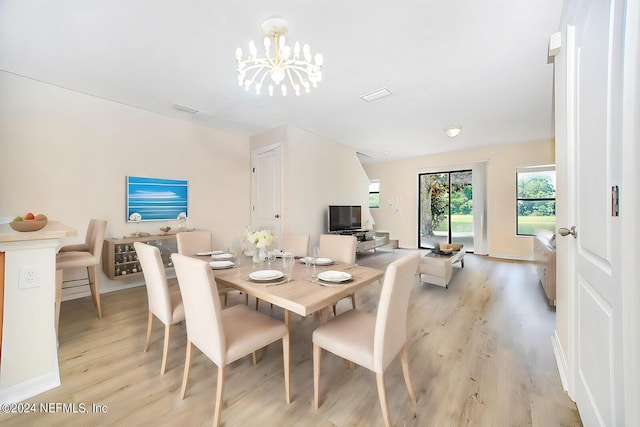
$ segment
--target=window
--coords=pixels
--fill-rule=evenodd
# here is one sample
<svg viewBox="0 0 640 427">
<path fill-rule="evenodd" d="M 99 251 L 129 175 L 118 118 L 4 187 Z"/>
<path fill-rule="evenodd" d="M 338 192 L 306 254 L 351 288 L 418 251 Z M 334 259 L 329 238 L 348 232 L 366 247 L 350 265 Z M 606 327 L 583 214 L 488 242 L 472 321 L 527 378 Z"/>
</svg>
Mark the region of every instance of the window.
<svg viewBox="0 0 640 427">
<path fill-rule="evenodd" d="M 369 184 L 369 207 L 372 208 L 380 208 L 379 189 L 380 184 L 379 180 L 371 180 Z"/>
<path fill-rule="evenodd" d="M 555 166 L 551 165 L 545 166 L 517 168 L 517 235 L 536 235 L 543 231 L 555 232 L 556 212 L 556 177 Z"/>
</svg>

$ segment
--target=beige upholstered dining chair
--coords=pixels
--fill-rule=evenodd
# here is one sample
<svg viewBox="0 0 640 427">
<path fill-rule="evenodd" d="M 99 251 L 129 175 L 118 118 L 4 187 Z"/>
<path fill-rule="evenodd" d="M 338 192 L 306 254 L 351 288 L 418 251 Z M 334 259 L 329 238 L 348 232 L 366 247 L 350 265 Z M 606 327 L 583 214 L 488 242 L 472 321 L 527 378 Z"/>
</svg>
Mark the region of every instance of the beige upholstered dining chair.
<svg viewBox="0 0 640 427">
<path fill-rule="evenodd" d="M 192 256 L 198 253 L 213 251 L 212 233 L 210 231 L 202 230 L 194 230 L 196 231 L 180 232 L 176 234 L 177 248 L 179 254 L 187 256 Z M 224 304 L 226 307 L 228 300 L 228 293 L 234 289 L 228 288 L 219 288 L 219 294 L 223 296 L 224 300 Z"/>
<path fill-rule="evenodd" d="M 320 256 L 332 259 L 334 261 L 351 264 L 355 264 L 357 240 L 355 236 L 349 235 L 327 234 L 321 234 L 319 241 Z M 351 300 L 353 309 L 356 309 L 355 293 L 349 296 Z M 334 317 L 336 314 L 336 308 L 337 304 L 333 304 L 333 309 Z"/>
<path fill-rule="evenodd" d="M 61 299 L 62 291 L 63 271 L 67 269 L 82 267 L 87 269 L 90 291 L 99 316 L 97 317 L 102 318 L 100 298 L 100 292 L 98 280 L 98 265 L 100 265 L 105 232 L 107 227 L 107 221 L 95 219 L 91 219 L 88 226 L 84 244 L 79 244 L 62 246 L 56 256 L 56 289 L 55 298 L 56 302 L 55 313 L 55 320 L 56 332 L 58 329 Z"/>
<path fill-rule="evenodd" d="M 161 368 L 161 374 L 164 374 L 166 370 L 170 340 L 171 326 L 185 319 L 184 308 L 178 286 L 175 286 L 173 290 L 169 288 L 164 265 L 158 248 L 141 242 L 134 242 L 134 247 L 143 272 L 147 291 L 149 311 L 147 333 L 144 351 L 146 353 L 149 347 L 153 321 L 155 315 L 165 326 L 163 353 Z"/>
<path fill-rule="evenodd" d="M 193 231 L 180 232 L 176 234 L 177 247 L 178 253 L 188 256 L 192 256 L 200 252 L 213 251 L 213 247 L 212 232 L 205 230 L 195 230 Z"/>
<path fill-rule="evenodd" d="M 307 234 L 283 233 L 280 248 L 283 252 L 289 252 L 293 253 L 297 257 L 304 257 L 308 256 L 308 253 L 310 236 Z"/>
<path fill-rule="evenodd" d="M 386 270 L 376 316 L 353 309 L 341 314 L 316 329 L 313 333 L 314 407 L 319 408 L 319 386 L 321 355 L 321 348 L 362 366 L 376 373 L 379 400 L 385 425 L 390 426 L 384 379 L 384 372 L 399 353 L 405 381 L 411 401 L 415 404 L 416 400 L 410 380 L 407 357 L 407 339 L 406 335 L 408 303 L 411 289 L 419 265 L 420 253 L 416 251 L 389 264 Z"/>
<path fill-rule="evenodd" d="M 290 384 L 289 331 L 284 323 L 263 314 L 250 309 L 245 305 L 236 305 L 222 310 L 219 295 L 211 291 L 216 282 L 211 269 L 207 262 L 177 254 L 171 254 L 181 292 L 185 309 L 187 333 L 187 346 L 181 395 L 184 399 L 191 362 L 192 345 L 194 345 L 218 367 L 214 420 L 214 425 L 219 425 L 226 368 L 229 364 L 253 352 L 254 365 L 256 361 L 255 352 L 260 349 L 282 338 L 283 352 L 285 392 L 286 403 L 290 403 Z"/>
</svg>

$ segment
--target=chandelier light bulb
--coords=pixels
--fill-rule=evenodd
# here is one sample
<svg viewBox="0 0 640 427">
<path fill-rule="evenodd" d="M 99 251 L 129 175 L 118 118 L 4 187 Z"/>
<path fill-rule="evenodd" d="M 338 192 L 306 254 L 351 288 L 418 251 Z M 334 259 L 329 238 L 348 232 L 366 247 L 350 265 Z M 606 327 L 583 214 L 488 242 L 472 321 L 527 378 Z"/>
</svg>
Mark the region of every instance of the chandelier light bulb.
<svg viewBox="0 0 640 427">
<path fill-rule="evenodd" d="M 288 30 L 288 26 L 285 20 L 278 18 L 272 18 L 263 22 L 262 29 L 266 36 L 263 41 L 264 49 L 264 56 L 260 57 L 254 41 L 249 42 L 248 56 L 243 60 L 243 51 L 240 47 L 235 51 L 239 85 L 244 86 L 247 91 L 252 87 L 256 89 L 256 94 L 260 94 L 264 82 L 268 76 L 272 83 L 268 87 L 269 96 L 273 96 L 273 84 L 279 85 L 282 96 L 286 96 L 289 86 L 298 97 L 303 87 L 305 92 L 309 94 L 311 85 L 315 88 L 322 79 L 323 58 L 321 54 L 312 55 L 310 46 L 306 44 L 301 47 L 300 43 L 295 42 L 293 49 L 286 44 L 286 39 L 284 35 Z"/>
</svg>

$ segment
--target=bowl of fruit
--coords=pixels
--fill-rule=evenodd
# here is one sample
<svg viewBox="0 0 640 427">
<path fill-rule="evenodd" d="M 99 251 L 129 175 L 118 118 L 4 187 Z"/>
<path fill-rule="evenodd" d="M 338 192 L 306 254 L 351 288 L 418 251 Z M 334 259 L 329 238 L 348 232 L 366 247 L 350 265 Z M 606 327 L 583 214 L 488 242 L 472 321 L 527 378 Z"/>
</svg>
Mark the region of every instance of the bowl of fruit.
<svg viewBox="0 0 640 427">
<path fill-rule="evenodd" d="M 23 216 L 19 216 L 15 217 L 13 221 L 9 223 L 10 227 L 15 230 L 21 232 L 28 232 L 37 231 L 45 227 L 48 221 L 46 216 L 43 214 L 34 215 L 34 214 L 30 212 Z"/>
</svg>

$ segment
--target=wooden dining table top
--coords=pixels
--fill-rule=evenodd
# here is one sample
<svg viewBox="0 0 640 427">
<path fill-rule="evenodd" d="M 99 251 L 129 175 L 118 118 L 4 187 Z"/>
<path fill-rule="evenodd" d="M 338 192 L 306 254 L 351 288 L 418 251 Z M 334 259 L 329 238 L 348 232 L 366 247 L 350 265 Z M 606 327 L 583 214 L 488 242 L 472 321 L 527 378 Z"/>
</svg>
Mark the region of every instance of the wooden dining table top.
<svg viewBox="0 0 640 427">
<path fill-rule="evenodd" d="M 284 277 L 278 281 L 257 282 L 252 280 L 249 276 L 252 272 L 269 269 L 267 263 L 255 264 L 248 258 L 241 260 L 240 265 L 230 269 L 214 269 L 213 273 L 218 285 L 230 287 L 300 315 L 306 316 L 323 309 L 352 294 L 356 291 L 382 278 L 384 271 L 359 265 L 336 262 L 326 266 L 316 266 L 315 274 L 325 271 L 340 271 L 348 273 L 352 276 L 352 280 L 341 283 L 326 283 L 312 276 L 314 270 L 314 266 L 307 266 L 297 259 L 290 278 L 283 267 L 281 258 L 276 260 L 271 265 L 271 270 L 278 270 L 284 272 Z"/>
</svg>

